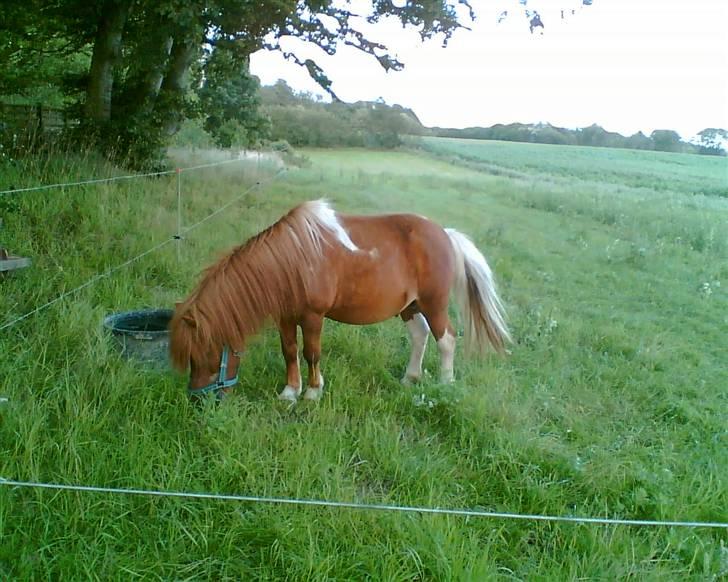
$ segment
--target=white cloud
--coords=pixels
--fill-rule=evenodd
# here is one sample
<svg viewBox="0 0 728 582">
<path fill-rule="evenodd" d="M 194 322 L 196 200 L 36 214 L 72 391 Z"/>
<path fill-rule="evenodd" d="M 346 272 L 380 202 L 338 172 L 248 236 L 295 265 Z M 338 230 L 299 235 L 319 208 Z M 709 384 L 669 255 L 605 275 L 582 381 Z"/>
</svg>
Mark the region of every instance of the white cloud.
<svg viewBox="0 0 728 582">
<path fill-rule="evenodd" d="M 598 123 L 611 130 L 627 134 L 642 130 L 675 129 L 686 139 L 705 127 L 728 127 L 728 44 L 725 31 L 728 12 L 726 0 L 595 0 L 591 7 L 574 0 L 530 0 L 528 7 L 539 10 L 546 29 L 531 35 L 517 0 L 474 3 L 479 18 L 470 31 L 458 31 L 445 50 L 437 40 L 422 44 L 417 33 L 391 20 L 365 29 L 393 49 L 406 66 L 405 71 L 386 74 L 371 57 L 344 46 L 333 58 L 291 39 L 286 48 L 296 47 L 298 54 L 315 57 L 333 80 L 333 90 L 345 101 L 368 100 L 377 98 L 411 107 L 426 125 L 463 127 L 498 123 L 546 121 L 571 128 Z M 285 61 L 280 54 L 260 51 L 251 58 L 251 69 L 267 85 L 282 77 L 296 89 L 322 92 L 301 68 Z M 508 8 L 510 18 L 498 26 L 495 15 Z M 567 6 L 563 22 L 560 7 Z"/>
</svg>

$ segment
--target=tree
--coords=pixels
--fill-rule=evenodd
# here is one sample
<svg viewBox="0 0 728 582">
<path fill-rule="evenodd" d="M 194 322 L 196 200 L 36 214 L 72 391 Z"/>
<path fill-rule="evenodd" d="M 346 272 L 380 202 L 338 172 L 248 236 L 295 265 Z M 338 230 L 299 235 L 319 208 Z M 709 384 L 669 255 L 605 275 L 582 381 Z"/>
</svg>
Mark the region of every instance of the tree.
<svg viewBox="0 0 728 582">
<path fill-rule="evenodd" d="M 137 150 L 131 161 L 140 163 L 177 131 L 185 117 L 203 112 L 199 106 L 201 98 L 208 106 L 215 95 L 227 103 L 217 107 L 211 128 L 234 122 L 250 129 L 247 121 L 231 114 L 230 101 L 233 94 L 243 98 L 242 107 L 255 107 L 248 88 L 247 63 L 251 53 L 263 47 L 281 50 L 280 39 L 294 37 L 317 45 L 329 54 L 334 54 L 339 44 L 354 47 L 372 56 L 386 69 L 399 70 L 402 65 L 383 44 L 370 40 L 361 30 L 363 23 L 375 23 L 387 17 L 397 18 L 402 25 L 416 27 L 423 39 L 440 35 L 445 43 L 473 14 L 466 0 L 413 0 L 400 7 L 390 0 L 372 0 L 370 12 L 360 15 L 354 11 L 353 3 L 334 0 L 268 0 L 260 3 L 247 0 L 116 0 L 57 0 L 53 2 L 4 0 L 3 18 L 8 4 L 9 24 L 0 25 L 0 36 L 12 28 L 24 29 L 40 40 L 49 32 L 72 51 L 88 53 L 87 73 L 79 103 L 84 135 L 93 135 L 125 153 Z M 305 67 L 314 79 L 335 98 L 325 72 L 313 60 L 301 60 L 294 53 L 284 52 L 285 56 Z"/>
<path fill-rule="evenodd" d="M 726 144 L 728 144 L 728 133 L 725 129 L 713 128 L 706 128 L 698 133 L 696 137 L 696 142 L 699 148 L 700 153 L 712 155 L 726 155 Z"/>
<path fill-rule="evenodd" d="M 654 143 L 650 138 L 646 136 L 640 131 L 634 134 L 627 139 L 624 146 L 631 149 L 650 150 L 654 149 Z"/>
<path fill-rule="evenodd" d="M 295 93 L 285 82 L 279 81 L 275 85 L 261 88 L 262 111 L 270 118 L 270 137 L 275 140 L 284 140 L 295 146 L 307 146 L 324 147 L 345 146 L 391 148 L 400 145 L 402 135 L 420 135 L 426 132 L 412 111 L 397 105 L 391 106 L 380 100 L 373 102 L 360 102 L 349 104 L 338 101 L 326 103 L 307 93 Z"/>
<path fill-rule="evenodd" d="M 372 56 L 385 70 L 400 70 L 404 65 L 391 55 L 386 46 L 367 37 L 364 26 L 390 17 L 418 30 L 423 39 L 439 37 L 445 45 L 452 34 L 475 17 L 468 0 L 371 0 L 364 4 L 353 0 L 104 0 L 93 2 L 86 0 L 3 0 L 3 21 L 0 25 L 0 57 L 4 57 L 3 35 L 20 38 L 21 53 L 34 45 L 54 48 L 59 56 L 72 57 L 85 64 L 85 76 L 71 75 L 62 81 L 82 120 L 82 134 L 106 143 L 107 149 L 130 155 L 132 163 L 142 163 L 178 130 L 184 118 L 204 114 L 201 99 L 209 105 L 216 95 L 229 103 L 217 109 L 222 116 L 209 122 L 210 129 L 234 126 L 245 134 L 258 130 L 250 117 L 233 115 L 229 104 L 234 93 L 242 98 L 242 106 L 255 108 L 246 80 L 229 82 L 238 76 L 249 77 L 246 66 L 251 53 L 263 47 L 282 51 L 286 57 L 302 66 L 336 100 L 331 84 L 324 70 L 310 58 L 304 60 L 282 48 L 281 39 L 292 37 L 317 45 L 327 54 L 334 54 L 340 45 L 351 46 Z M 22 69 L 26 79 L 33 78 L 30 63 Z M 218 67 L 218 62 L 228 62 L 230 66 Z M 0 88 L 4 85 L 0 72 Z"/>
<path fill-rule="evenodd" d="M 532 135 L 533 141 L 537 143 L 549 144 L 572 145 L 576 145 L 576 138 L 569 131 L 547 124 L 543 125 L 539 124 L 535 129 Z"/>
<path fill-rule="evenodd" d="M 205 117 L 204 128 L 214 139 L 217 145 L 221 147 L 246 146 L 252 145 L 259 137 L 265 135 L 268 129 L 268 120 L 257 112 L 260 102 L 258 80 L 249 74 L 247 62 L 241 64 L 236 62 L 227 51 L 216 51 L 211 57 L 206 70 L 206 76 L 199 91 L 200 109 Z"/>
<path fill-rule="evenodd" d="M 608 131 L 596 124 L 592 124 L 591 126 L 577 130 L 577 141 L 578 145 L 582 145 L 600 147 L 625 147 L 625 138 L 620 134 Z"/>
<path fill-rule="evenodd" d="M 0 95 L 22 101 L 33 103 L 42 100 L 46 105 L 59 106 L 63 104 L 63 89 L 67 84 L 68 78 L 78 74 L 88 67 L 88 56 L 75 44 L 68 41 L 66 28 L 54 19 L 35 18 L 30 16 L 41 13 L 42 5 L 38 0 L 3 0 L 0 31 Z"/>
<path fill-rule="evenodd" d="M 651 133 L 651 138 L 654 144 L 655 150 L 669 152 L 678 152 L 682 151 L 684 145 L 678 133 L 672 130 L 656 130 Z"/>
</svg>

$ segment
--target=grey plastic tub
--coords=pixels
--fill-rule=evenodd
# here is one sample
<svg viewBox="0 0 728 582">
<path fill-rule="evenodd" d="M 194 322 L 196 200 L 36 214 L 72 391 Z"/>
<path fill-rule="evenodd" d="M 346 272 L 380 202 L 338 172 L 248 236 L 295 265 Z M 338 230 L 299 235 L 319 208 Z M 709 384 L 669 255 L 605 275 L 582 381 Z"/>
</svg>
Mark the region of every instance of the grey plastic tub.
<svg viewBox="0 0 728 582">
<path fill-rule="evenodd" d="M 161 369 L 169 367 L 169 325 L 174 312 L 170 309 L 149 309 L 117 313 L 108 316 L 103 320 L 103 325 L 111 334 L 123 357 L 142 363 L 146 366 Z"/>
</svg>

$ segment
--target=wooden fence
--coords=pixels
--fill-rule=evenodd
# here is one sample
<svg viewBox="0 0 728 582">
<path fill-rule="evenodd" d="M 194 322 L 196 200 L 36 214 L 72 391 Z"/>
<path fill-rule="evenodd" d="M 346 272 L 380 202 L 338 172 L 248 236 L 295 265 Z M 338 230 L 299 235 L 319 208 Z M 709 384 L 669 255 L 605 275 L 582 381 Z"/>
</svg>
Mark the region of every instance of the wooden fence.
<svg viewBox="0 0 728 582">
<path fill-rule="evenodd" d="M 46 107 L 40 104 L 34 105 L 0 104 L 0 132 L 12 131 L 13 132 L 34 133 L 57 132 L 67 127 L 78 125 L 78 120 L 69 117 L 64 109 Z"/>
</svg>

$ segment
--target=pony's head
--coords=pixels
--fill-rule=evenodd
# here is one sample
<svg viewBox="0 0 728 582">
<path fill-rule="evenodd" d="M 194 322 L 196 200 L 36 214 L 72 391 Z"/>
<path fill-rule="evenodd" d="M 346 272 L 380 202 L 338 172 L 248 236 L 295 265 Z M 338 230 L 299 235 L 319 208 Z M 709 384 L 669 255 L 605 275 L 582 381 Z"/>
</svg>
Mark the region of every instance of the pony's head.
<svg viewBox="0 0 728 582">
<path fill-rule="evenodd" d="M 170 326 L 170 353 L 173 365 L 180 371 L 190 370 L 190 378 L 187 391 L 192 397 L 213 393 L 218 397 L 228 393 L 237 380 L 237 372 L 240 361 L 240 353 L 233 350 L 216 339 L 210 332 L 210 327 L 199 311 L 186 304 L 177 304 Z"/>
</svg>

